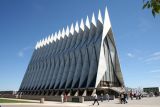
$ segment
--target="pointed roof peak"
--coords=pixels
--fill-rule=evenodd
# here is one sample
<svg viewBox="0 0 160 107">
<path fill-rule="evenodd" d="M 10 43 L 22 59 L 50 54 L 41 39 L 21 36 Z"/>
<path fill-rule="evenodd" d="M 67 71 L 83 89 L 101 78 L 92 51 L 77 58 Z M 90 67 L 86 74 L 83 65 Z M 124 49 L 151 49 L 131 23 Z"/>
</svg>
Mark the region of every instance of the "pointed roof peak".
<svg viewBox="0 0 160 107">
<path fill-rule="evenodd" d="M 103 36 L 101 37 L 105 37 L 107 33 L 108 33 L 110 28 L 111 28 L 111 25 L 109 16 L 108 11 L 106 6 L 104 18 L 104 22 L 103 27 L 104 25 L 103 30 Z"/>
<path fill-rule="evenodd" d="M 48 37 L 46 37 L 45 40 L 46 44 L 48 41 Z"/>
<path fill-rule="evenodd" d="M 44 45 L 45 39 L 43 38 L 41 42 L 41 47 L 45 46 Z"/>
<path fill-rule="evenodd" d="M 42 40 L 40 40 L 39 43 L 39 48 L 41 48 L 42 44 Z"/>
<path fill-rule="evenodd" d="M 62 32 L 62 37 L 63 39 L 65 35 L 65 31 L 63 27 Z"/>
<path fill-rule="evenodd" d="M 57 39 L 57 32 L 55 32 L 54 39 L 55 42 Z"/>
<path fill-rule="evenodd" d="M 42 47 L 43 40 L 44 39 L 40 40 L 40 47 Z"/>
<path fill-rule="evenodd" d="M 86 21 L 86 25 L 90 30 L 90 24 L 88 16 L 87 15 Z"/>
<path fill-rule="evenodd" d="M 84 23 L 83 19 L 81 19 L 80 27 L 84 32 Z"/>
<path fill-rule="evenodd" d="M 92 18 L 92 22 L 96 27 L 96 21 L 94 13 L 93 12 Z"/>
<path fill-rule="evenodd" d="M 40 48 L 40 41 L 38 41 L 37 44 L 37 49 Z"/>
<path fill-rule="evenodd" d="M 54 36 L 53 32 L 51 36 L 53 37 Z"/>
<path fill-rule="evenodd" d="M 69 36 L 69 27 L 67 25 L 66 32 L 66 36 Z"/>
<path fill-rule="evenodd" d="M 38 43 L 37 41 L 35 48 L 37 50 Z"/>
<path fill-rule="evenodd" d="M 53 42 L 54 38 L 54 36 L 52 32 L 51 39 L 51 44 Z"/>
<path fill-rule="evenodd" d="M 51 43 L 51 39 L 50 34 L 47 39 L 47 41 L 48 39 L 47 44 Z"/>
<path fill-rule="evenodd" d="M 46 44 L 49 44 L 50 38 L 50 34 L 47 38 Z"/>
<path fill-rule="evenodd" d="M 57 36 L 57 33 L 56 31 L 54 36 L 58 37 Z"/>
<path fill-rule="evenodd" d="M 103 25 L 103 21 L 100 9 L 98 15 L 98 19 Z"/>
<path fill-rule="evenodd" d="M 44 46 L 47 44 L 48 40 L 47 36 L 44 41 Z"/>
<path fill-rule="evenodd" d="M 38 40 L 35 47 L 36 51 L 38 48 Z"/>
<path fill-rule="evenodd" d="M 73 36 L 74 33 L 74 30 L 73 23 L 71 25 L 70 32 Z"/>
<path fill-rule="evenodd" d="M 60 41 L 61 34 L 61 31 L 59 29 L 58 35 L 59 36 L 57 36 Z"/>
<path fill-rule="evenodd" d="M 78 34 L 79 30 L 79 27 L 78 22 L 77 20 L 75 27 L 75 30 Z"/>
</svg>

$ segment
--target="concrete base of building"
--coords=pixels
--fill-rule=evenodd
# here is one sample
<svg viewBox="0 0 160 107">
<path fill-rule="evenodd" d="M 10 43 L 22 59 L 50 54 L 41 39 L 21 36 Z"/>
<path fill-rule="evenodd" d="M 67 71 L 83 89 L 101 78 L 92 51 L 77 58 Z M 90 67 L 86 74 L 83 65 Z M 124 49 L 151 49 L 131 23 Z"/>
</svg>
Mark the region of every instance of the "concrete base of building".
<svg viewBox="0 0 160 107">
<path fill-rule="evenodd" d="M 44 100 L 51 101 L 56 101 L 61 102 L 61 96 L 49 96 L 35 95 L 23 95 L 22 94 L 21 99 L 28 99 L 33 100 L 37 100 L 42 101 L 40 100 L 44 98 Z M 82 96 L 67 96 L 67 100 L 65 101 L 70 102 L 78 102 L 83 103 L 84 101 L 84 97 Z"/>
<path fill-rule="evenodd" d="M 110 95 L 110 97 L 111 95 L 113 100 L 115 98 L 113 97 L 118 97 L 120 92 L 125 91 L 124 88 L 118 87 L 102 87 L 100 88 L 83 89 L 81 89 L 63 90 L 46 90 L 24 91 L 18 92 L 19 96 L 21 96 L 22 99 L 41 100 L 39 99 L 43 98 L 48 101 L 61 101 L 61 96 L 62 94 L 66 94 L 67 96 L 67 101 L 72 102 L 72 101 L 75 102 L 83 102 L 83 98 L 86 101 L 90 101 L 94 99 L 93 97 L 92 97 L 94 93 L 97 93 L 99 97 L 102 93 L 105 96 L 106 93 Z"/>
</svg>

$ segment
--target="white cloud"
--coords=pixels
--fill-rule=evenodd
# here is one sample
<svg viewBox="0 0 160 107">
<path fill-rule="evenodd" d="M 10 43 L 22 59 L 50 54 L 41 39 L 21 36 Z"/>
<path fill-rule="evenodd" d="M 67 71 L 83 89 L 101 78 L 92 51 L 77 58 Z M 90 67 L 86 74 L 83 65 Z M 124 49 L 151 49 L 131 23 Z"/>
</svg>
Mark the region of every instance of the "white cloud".
<svg viewBox="0 0 160 107">
<path fill-rule="evenodd" d="M 31 50 L 33 48 L 31 47 L 26 47 L 22 49 L 18 52 L 18 56 L 20 57 L 24 57 L 25 52 Z"/>
<path fill-rule="evenodd" d="M 160 71 L 160 69 L 158 69 L 150 71 L 150 73 L 159 73 Z"/>
<path fill-rule="evenodd" d="M 144 61 L 147 62 L 156 61 L 160 60 L 160 52 L 156 52 L 152 54 Z"/>
<path fill-rule="evenodd" d="M 135 56 L 131 53 L 127 53 L 127 56 L 133 58 Z"/>
<path fill-rule="evenodd" d="M 153 56 L 160 56 L 160 52 L 156 52 L 151 55 Z"/>
</svg>

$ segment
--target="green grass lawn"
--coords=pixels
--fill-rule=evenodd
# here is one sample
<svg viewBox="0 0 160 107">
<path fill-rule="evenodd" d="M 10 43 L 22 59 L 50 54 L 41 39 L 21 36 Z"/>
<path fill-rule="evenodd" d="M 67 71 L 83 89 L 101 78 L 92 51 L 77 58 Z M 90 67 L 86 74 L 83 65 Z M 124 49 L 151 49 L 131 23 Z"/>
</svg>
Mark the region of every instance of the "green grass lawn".
<svg viewBox="0 0 160 107">
<path fill-rule="evenodd" d="M 12 100 L 6 99 L 0 99 L 0 103 L 32 103 L 34 102 L 24 101 Z"/>
</svg>

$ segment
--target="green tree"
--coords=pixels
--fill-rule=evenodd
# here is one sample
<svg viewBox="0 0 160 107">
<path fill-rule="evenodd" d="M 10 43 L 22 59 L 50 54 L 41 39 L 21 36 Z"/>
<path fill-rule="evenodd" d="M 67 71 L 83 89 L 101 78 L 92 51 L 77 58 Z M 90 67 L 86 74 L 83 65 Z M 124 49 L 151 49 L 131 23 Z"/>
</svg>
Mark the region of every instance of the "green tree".
<svg viewBox="0 0 160 107">
<path fill-rule="evenodd" d="M 154 17 L 158 14 L 160 14 L 160 0 L 143 0 L 144 5 L 143 3 L 143 9 L 146 9 L 147 8 L 152 10 L 152 14 Z"/>
</svg>

